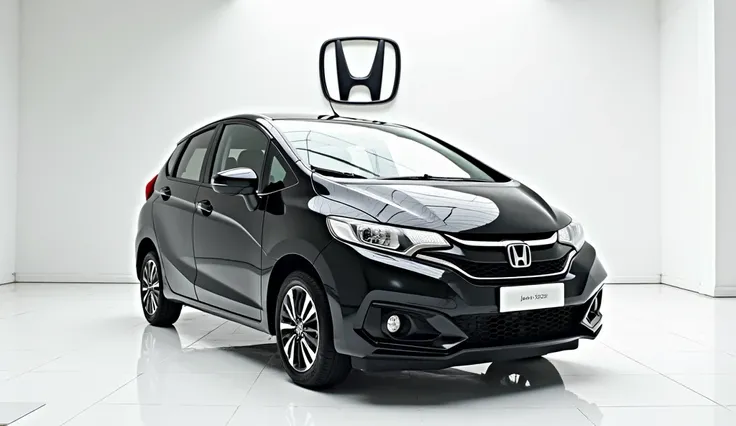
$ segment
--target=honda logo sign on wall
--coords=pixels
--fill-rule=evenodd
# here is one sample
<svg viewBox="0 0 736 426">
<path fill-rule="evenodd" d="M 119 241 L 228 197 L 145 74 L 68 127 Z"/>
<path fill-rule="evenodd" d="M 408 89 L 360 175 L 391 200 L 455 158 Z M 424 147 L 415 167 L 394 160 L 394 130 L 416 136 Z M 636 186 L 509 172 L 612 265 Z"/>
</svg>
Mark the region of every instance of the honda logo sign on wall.
<svg viewBox="0 0 736 426">
<path fill-rule="evenodd" d="M 397 93 L 399 85 L 401 66 L 401 60 L 399 46 L 395 41 L 389 39 L 372 37 L 346 37 L 330 39 L 324 42 L 320 50 L 319 66 L 321 85 L 324 96 L 332 102 L 347 104 L 356 104 L 360 105 L 385 103 L 393 100 Z M 368 90 L 368 96 L 358 99 L 358 93 L 351 93 L 355 87 L 362 87 Z M 358 68 L 366 68 L 359 72 Z M 359 65 L 369 65 L 363 67 Z"/>
</svg>

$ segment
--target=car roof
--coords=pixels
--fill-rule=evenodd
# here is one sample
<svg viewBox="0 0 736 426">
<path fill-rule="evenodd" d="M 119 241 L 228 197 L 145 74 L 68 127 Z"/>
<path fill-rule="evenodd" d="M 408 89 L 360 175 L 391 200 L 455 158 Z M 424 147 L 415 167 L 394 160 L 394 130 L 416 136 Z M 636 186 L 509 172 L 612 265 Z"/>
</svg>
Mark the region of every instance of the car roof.
<svg viewBox="0 0 736 426">
<path fill-rule="evenodd" d="M 222 122 L 235 119 L 246 119 L 254 121 L 261 120 L 271 121 L 286 120 L 323 121 L 328 122 L 347 123 L 371 125 L 386 126 L 390 126 L 406 128 L 407 127 L 396 123 L 390 123 L 382 121 L 339 116 L 335 115 L 328 115 L 324 114 L 320 115 L 300 113 L 272 113 L 268 114 L 262 113 L 241 113 L 220 118 L 206 124 L 189 133 L 178 141 L 177 144 L 181 144 L 195 135 L 203 131 Z"/>
<path fill-rule="evenodd" d="M 385 124 L 398 125 L 394 123 L 389 123 L 381 121 L 331 115 L 324 114 L 320 115 L 300 113 L 245 113 L 226 117 L 214 122 L 240 118 L 254 120 L 259 119 L 263 119 L 271 121 L 280 120 L 318 120 L 342 122 L 356 122 L 377 124 L 380 125 Z"/>
</svg>

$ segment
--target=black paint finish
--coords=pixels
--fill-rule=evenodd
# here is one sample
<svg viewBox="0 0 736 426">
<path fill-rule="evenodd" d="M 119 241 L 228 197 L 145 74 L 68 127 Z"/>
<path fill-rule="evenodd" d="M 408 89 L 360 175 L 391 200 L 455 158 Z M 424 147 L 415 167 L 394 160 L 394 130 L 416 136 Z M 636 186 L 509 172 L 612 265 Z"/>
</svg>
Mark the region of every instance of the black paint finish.
<svg viewBox="0 0 736 426">
<path fill-rule="evenodd" d="M 335 179 L 314 175 L 315 185 L 323 188 L 324 198 L 359 210 L 376 221 L 397 226 L 424 229 L 456 235 L 471 239 L 475 236 L 488 236 L 494 239 L 500 236 L 513 236 L 517 237 L 536 234 L 551 233 L 565 227 L 571 222 L 570 217 L 549 205 L 533 191 L 516 181 L 499 183 L 449 182 L 425 181 L 374 181 Z"/>
<path fill-rule="evenodd" d="M 601 329 L 590 330 L 580 326 L 563 336 L 505 347 L 464 347 L 462 343 L 445 348 L 464 335 L 456 318 L 498 314 L 498 287 L 543 282 L 565 283 L 565 305 L 585 310 L 591 299 L 601 290 L 606 273 L 591 245 L 586 243 L 578 253 L 559 243 L 531 250 L 539 261 L 573 255 L 569 269 L 553 279 L 480 281 L 422 258 L 404 256 L 353 246 L 334 239 L 327 228 L 326 217 L 332 215 L 432 231 L 466 240 L 545 239 L 570 223 L 570 217 L 547 203 L 533 191 L 511 178 L 496 182 L 411 181 L 337 178 L 311 172 L 277 128 L 280 117 L 261 115 L 241 115 L 209 125 L 216 128 L 199 182 L 173 178 L 164 165 L 156 179 L 154 195 L 141 207 L 136 245 L 139 260 L 148 248 L 156 248 L 162 260 L 166 297 L 202 310 L 274 334 L 274 303 L 282 279 L 297 268 L 313 274 L 325 287 L 328 296 L 336 350 L 353 357 L 353 367 L 367 369 L 440 368 L 458 364 L 535 356 L 576 347 L 580 338 L 595 338 Z M 284 184 L 269 184 L 267 166 L 257 171 L 256 194 L 229 195 L 213 191 L 210 179 L 215 148 L 224 122 L 253 125 L 270 138 L 266 164 L 275 157 L 284 162 L 288 177 Z M 377 338 L 386 308 L 406 313 L 432 344 Z M 453 245 L 448 249 L 420 251 L 416 254 L 449 261 L 504 262 L 502 250 Z M 377 125 L 381 123 L 334 117 L 299 117 L 305 119 Z"/>
<path fill-rule="evenodd" d="M 249 211 L 243 196 L 234 196 L 219 194 L 211 188 L 203 187 L 198 192 L 197 203 L 206 202 L 212 212 L 206 215 L 200 210 L 194 215 L 193 230 L 193 241 L 197 273 L 195 284 L 197 291 L 198 299 L 202 302 L 223 308 L 255 320 L 261 320 L 261 279 L 262 273 L 261 244 L 264 210 Z"/>
</svg>

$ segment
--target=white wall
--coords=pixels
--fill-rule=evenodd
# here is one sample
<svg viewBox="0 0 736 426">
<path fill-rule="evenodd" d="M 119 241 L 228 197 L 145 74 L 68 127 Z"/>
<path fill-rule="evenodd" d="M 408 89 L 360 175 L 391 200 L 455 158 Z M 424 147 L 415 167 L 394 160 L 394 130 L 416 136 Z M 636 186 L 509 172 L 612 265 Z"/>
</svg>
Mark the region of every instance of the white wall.
<svg viewBox="0 0 736 426">
<path fill-rule="evenodd" d="M 714 15 L 714 43 L 715 71 L 714 78 L 715 92 L 716 188 L 716 285 L 714 291 L 714 295 L 736 296 L 736 268 L 733 267 L 736 256 L 736 247 L 733 240 L 736 235 L 736 174 L 736 119 L 736 52 L 732 46 L 736 38 L 736 3 L 732 0 L 715 0 Z"/>
<path fill-rule="evenodd" d="M 13 274 L 15 270 L 16 230 L 16 174 L 18 140 L 19 72 L 19 45 L 20 41 L 19 16 L 20 0 L 0 0 L 0 199 L 3 203 L 0 207 L 0 284 L 14 281 Z"/>
<path fill-rule="evenodd" d="M 733 165 L 736 160 L 736 123 L 733 118 L 736 113 L 736 54 L 732 48 L 736 33 L 736 3 L 732 0 L 661 0 L 661 123 L 662 169 L 662 282 L 714 296 L 736 296 L 736 272 L 733 267 L 733 260 L 736 255 L 733 238 L 736 233 L 736 172 Z"/>
<path fill-rule="evenodd" d="M 17 274 L 22 280 L 124 281 L 133 279 L 133 235 L 145 182 L 154 174 L 180 136 L 207 120 L 232 112 L 285 110 L 324 113 L 330 111 L 319 90 L 316 53 L 326 38 L 343 35 L 382 35 L 398 40 L 404 56 L 401 90 L 393 106 L 364 112 L 339 108 L 338 112 L 399 122 L 423 128 L 458 145 L 531 186 L 584 223 L 590 240 L 597 245 L 614 280 L 659 282 L 661 239 L 660 235 L 659 90 L 657 1 L 653 0 L 580 1 L 456 0 L 450 8 L 445 1 L 422 1 L 422 15 L 417 15 L 416 2 L 374 0 L 375 13 L 339 0 L 321 2 L 248 0 L 131 0 L 127 1 L 67 0 L 60 2 L 25 0 L 22 27 L 22 93 Z"/>
<path fill-rule="evenodd" d="M 713 59 L 708 50 L 708 40 L 712 41 L 712 26 L 703 18 L 707 2 L 698 0 L 661 0 L 661 51 L 661 92 L 662 216 L 662 269 L 664 282 L 697 291 L 704 292 L 715 284 L 715 165 L 714 161 L 715 143 L 712 129 L 713 117 L 709 116 L 707 104 L 713 102 L 713 91 L 709 89 L 713 71 L 712 64 Z"/>
</svg>

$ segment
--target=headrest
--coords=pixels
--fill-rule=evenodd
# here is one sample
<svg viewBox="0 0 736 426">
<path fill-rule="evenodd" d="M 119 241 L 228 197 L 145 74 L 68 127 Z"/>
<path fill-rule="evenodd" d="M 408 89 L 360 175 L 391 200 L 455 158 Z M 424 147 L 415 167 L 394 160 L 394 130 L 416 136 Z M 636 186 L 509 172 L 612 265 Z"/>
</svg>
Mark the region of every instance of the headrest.
<svg viewBox="0 0 736 426">
<path fill-rule="evenodd" d="M 245 167 L 250 168 L 259 173 L 262 165 L 264 155 L 262 151 L 258 150 L 244 150 L 239 154 L 237 162 L 239 167 Z"/>
<path fill-rule="evenodd" d="M 239 167 L 238 166 L 238 163 L 236 159 L 232 157 L 228 157 L 226 160 L 225 166 L 224 170 L 228 170 Z"/>
</svg>

